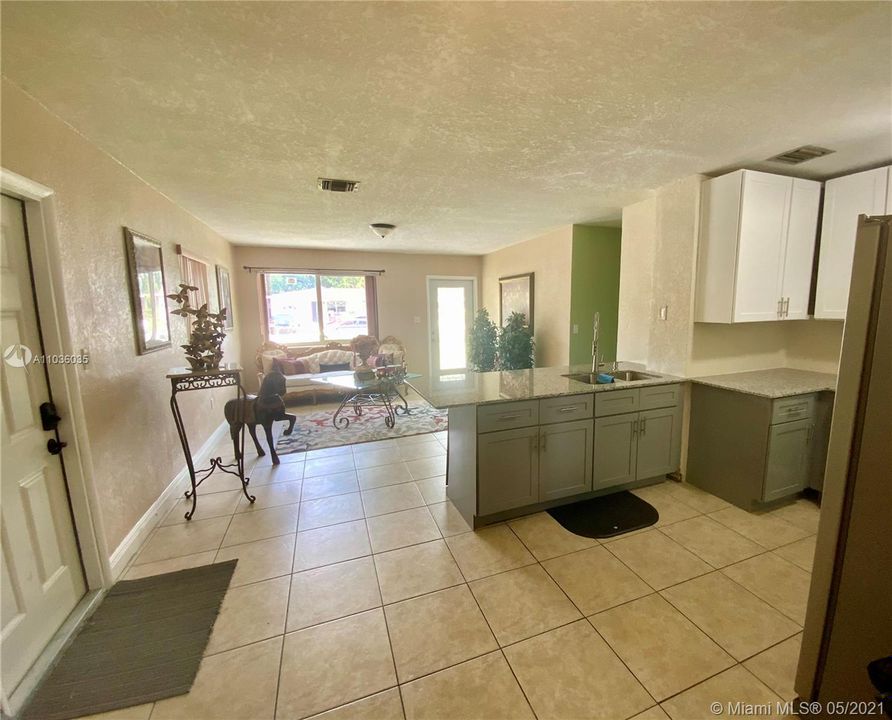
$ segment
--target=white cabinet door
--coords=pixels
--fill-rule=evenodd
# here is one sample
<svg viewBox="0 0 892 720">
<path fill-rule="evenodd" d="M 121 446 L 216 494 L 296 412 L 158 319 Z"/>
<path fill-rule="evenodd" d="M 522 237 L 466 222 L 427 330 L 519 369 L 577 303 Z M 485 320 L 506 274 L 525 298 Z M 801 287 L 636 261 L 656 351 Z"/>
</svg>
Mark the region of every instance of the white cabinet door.
<svg viewBox="0 0 892 720">
<path fill-rule="evenodd" d="M 785 249 L 781 295 L 784 300 L 784 319 L 807 319 L 820 200 L 821 184 L 814 181 L 794 179 L 793 183 L 787 235 Z"/>
<path fill-rule="evenodd" d="M 779 308 L 783 267 L 783 255 L 792 187 L 791 178 L 764 173 L 745 171 L 741 207 L 734 310 L 733 322 L 748 322 L 778 320 Z"/>
<path fill-rule="evenodd" d="M 844 319 L 847 306 L 858 217 L 861 213 L 875 215 L 885 213 L 889 173 L 889 168 L 880 168 L 826 181 L 815 305 L 815 318 Z"/>
</svg>

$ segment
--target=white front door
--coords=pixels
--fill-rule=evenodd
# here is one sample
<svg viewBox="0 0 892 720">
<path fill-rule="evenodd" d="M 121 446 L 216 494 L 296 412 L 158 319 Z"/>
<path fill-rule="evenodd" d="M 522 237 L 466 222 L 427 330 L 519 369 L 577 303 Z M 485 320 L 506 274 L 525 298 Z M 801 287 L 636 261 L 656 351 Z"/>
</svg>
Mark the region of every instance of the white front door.
<svg viewBox="0 0 892 720">
<path fill-rule="evenodd" d="M 432 376 L 466 370 L 468 365 L 468 334 L 473 321 L 475 299 L 474 294 L 474 280 L 459 278 L 428 278 L 428 295 L 430 326 L 430 359 Z"/>
<path fill-rule="evenodd" d="M 44 364 L 26 361 L 43 353 L 32 285 L 23 205 L 19 200 L 2 195 L 0 247 L 0 335 L 2 387 L 0 430 L 2 437 L 2 495 L 0 505 L 0 649 L 4 692 L 8 697 L 86 591 L 60 456 L 49 454 L 47 443 L 55 434 L 43 430 L 38 406 L 51 399 Z"/>
</svg>

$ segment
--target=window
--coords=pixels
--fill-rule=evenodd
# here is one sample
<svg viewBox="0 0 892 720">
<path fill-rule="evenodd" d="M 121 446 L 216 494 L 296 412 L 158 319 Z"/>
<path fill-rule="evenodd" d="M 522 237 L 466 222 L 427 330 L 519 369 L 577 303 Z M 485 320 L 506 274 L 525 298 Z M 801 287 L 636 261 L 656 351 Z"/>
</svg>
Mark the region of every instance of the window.
<svg viewBox="0 0 892 720">
<path fill-rule="evenodd" d="M 377 335 L 376 321 L 375 280 L 374 276 L 313 273 L 282 273 L 266 272 L 263 276 L 266 305 L 267 337 L 271 341 L 285 344 L 298 343 L 315 343 L 333 340 L 348 340 L 358 335 Z"/>
</svg>

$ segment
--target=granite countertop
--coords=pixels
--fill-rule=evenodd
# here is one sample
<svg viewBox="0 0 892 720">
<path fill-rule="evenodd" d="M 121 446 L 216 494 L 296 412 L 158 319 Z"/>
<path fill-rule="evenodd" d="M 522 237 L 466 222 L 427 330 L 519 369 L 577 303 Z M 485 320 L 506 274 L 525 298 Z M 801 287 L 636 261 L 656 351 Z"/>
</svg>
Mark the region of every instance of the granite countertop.
<svg viewBox="0 0 892 720">
<path fill-rule="evenodd" d="M 591 372 L 590 365 L 559 366 L 510 371 L 477 373 L 470 371 L 433 378 L 426 376 L 409 380 L 410 385 L 435 408 L 444 409 L 451 407 L 574 395 L 660 385 L 686 381 L 682 378 L 645 370 L 642 366 L 629 363 L 620 363 L 619 369 L 639 370 L 657 376 L 652 379 L 591 385 L 562 376 L 566 374 Z"/>
<path fill-rule="evenodd" d="M 691 378 L 691 382 L 714 387 L 773 399 L 823 391 L 835 391 L 837 378 L 835 374 L 785 368 L 771 369 Z"/>
</svg>

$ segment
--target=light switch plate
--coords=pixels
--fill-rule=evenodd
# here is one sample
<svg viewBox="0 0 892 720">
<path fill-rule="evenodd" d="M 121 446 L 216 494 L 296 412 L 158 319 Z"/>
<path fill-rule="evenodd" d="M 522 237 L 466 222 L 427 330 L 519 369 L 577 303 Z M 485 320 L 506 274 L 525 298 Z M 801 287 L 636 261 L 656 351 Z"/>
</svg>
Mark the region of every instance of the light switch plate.
<svg viewBox="0 0 892 720">
<path fill-rule="evenodd" d="M 573 324 L 572 327 L 572 334 L 577 335 L 579 331 L 579 327 L 578 324 Z"/>
<path fill-rule="evenodd" d="M 668 316 L 668 305 L 663 305 L 665 306 L 660 307 L 659 314 L 659 319 L 663 321 L 667 320 Z"/>
</svg>

